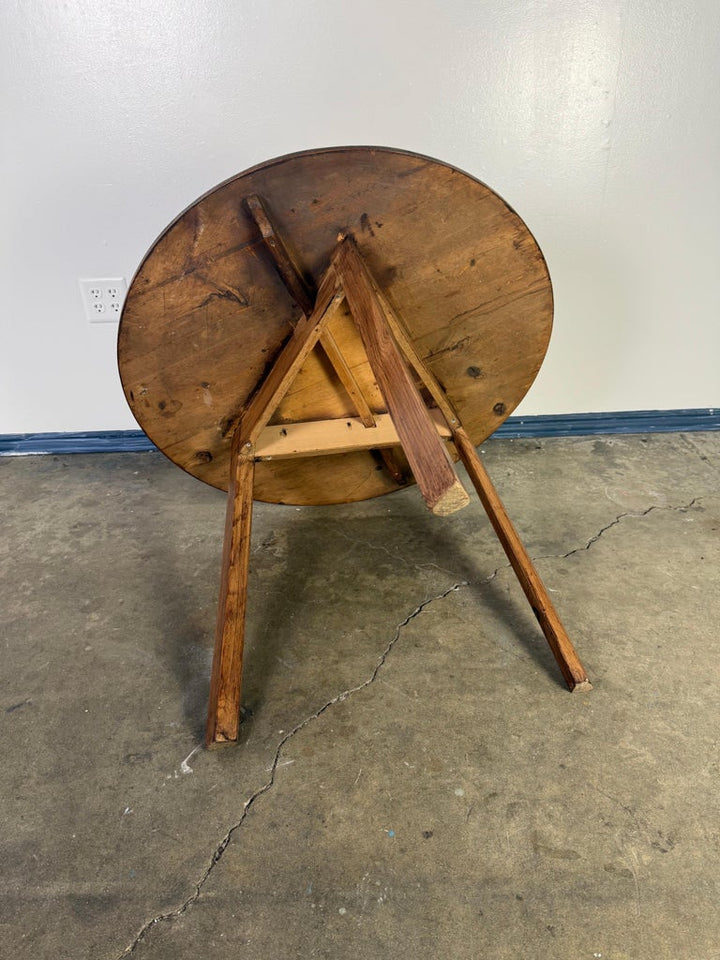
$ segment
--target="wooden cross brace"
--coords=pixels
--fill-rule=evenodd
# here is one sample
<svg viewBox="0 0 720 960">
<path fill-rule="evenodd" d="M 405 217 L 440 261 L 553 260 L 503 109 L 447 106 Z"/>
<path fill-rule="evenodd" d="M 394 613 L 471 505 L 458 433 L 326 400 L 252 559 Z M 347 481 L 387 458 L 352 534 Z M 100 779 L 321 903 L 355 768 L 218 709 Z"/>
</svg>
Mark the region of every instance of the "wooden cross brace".
<svg viewBox="0 0 720 960">
<path fill-rule="evenodd" d="M 340 238 L 314 298 L 259 198 L 251 196 L 245 203 L 257 225 L 277 271 L 304 314 L 269 373 L 259 385 L 243 413 L 233 434 L 219 608 L 211 682 L 206 741 L 209 746 L 237 741 L 240 718 L 240 699 L 251 530 L 254 465 L 257 460 L 315 456 L 357 450 L 402 448 L 428 508 L 442 517 L 468 504 L 468 496 L 457 475 L 445 441 L 452 440 L 545 635 L 570 690 L 590 688 L 588 677 L 563 627 L 546 590 L 475 450 L 439 383 L 424 364 L 369 271 L 351 237 Z M 357 418 L 269 426 L 269 422 L 311 351 L 319 342 L 358 412 Z M 357 328 L 372 371 L 388 412 L 374 414 L 327 325 L 345 300 Z M 411 374 L 413 370 L 433 399 L 437 409 L 428 409 Z M 392 471 L 393 459 L 388 455 L 386 463 Z"/>
</svg>

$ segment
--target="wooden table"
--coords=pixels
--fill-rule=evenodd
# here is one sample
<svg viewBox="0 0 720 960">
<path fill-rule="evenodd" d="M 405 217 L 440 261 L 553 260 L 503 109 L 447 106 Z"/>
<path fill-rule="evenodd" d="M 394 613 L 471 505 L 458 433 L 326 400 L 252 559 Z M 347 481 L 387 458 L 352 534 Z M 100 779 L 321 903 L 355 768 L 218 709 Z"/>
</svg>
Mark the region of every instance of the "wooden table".
<svg viewBox="0 0 720 960">
<path fill-rule="evenodd" d="M 351 147 L 311 151 L 268 161 L 216 187 L 183 212 L 151 247 L 131 284 L 120 324 L 118 354 L 124 393 L 141 427 L 171 460 L 203 481 L 230 492 L 208 723 L 208 744 L 237 740 L 252 500 L 299 504 L 345 503 L 386 494 L 416 481 L 429 508 L 441 516 L 469 502 L 452 465 L 461 458 L 538 618 L 570 689 L 589 687 L 587 676 L 474 449 L 515 409 L 536 376 L 546 351 L 552 324 L 552 290 L 543 254 L 521 218 L 487 186 L 450 166 L 416 154 L 381 148 Z"/>
</svg>

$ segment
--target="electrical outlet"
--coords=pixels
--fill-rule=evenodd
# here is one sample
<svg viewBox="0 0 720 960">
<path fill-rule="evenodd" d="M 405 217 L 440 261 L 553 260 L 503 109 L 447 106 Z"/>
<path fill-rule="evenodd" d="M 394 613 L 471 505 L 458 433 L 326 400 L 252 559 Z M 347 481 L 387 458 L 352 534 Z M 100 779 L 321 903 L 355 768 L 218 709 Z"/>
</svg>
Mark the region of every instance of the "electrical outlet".
<svg viewBox="0 0 720 960">
<path fill-rule="evenodd" d="M 114 278 L 84 279 L 79 280 L 81 294 L 87 320 L 91 322 L 115 322 L 119 320 L 127 291 L 127 284 L 125 278 Z"/>
</svg>

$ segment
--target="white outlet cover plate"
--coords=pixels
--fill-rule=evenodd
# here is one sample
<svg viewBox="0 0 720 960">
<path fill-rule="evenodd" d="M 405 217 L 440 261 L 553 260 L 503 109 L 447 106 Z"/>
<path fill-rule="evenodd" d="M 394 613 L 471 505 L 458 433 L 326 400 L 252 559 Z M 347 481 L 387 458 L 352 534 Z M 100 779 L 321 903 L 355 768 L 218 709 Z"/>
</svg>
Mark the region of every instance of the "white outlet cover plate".
<svg viewBox="0 0 720 960">
<path fill-rule="evenodd" d="M 127 281 L 122 277 L 108 278 L 79 279 L 79 285 L 86 318 L 91 323 L 119 322 L 122 309 L 127 292 Z"/>
</svg>

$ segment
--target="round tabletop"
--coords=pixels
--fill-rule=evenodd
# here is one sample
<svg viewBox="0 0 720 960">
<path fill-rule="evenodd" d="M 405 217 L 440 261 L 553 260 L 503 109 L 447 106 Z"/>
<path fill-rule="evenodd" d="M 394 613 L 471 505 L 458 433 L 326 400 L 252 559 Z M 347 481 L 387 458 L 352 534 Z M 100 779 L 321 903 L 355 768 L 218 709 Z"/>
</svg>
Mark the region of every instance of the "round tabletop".
<svg viewBox="0 0 720 960">
<path fill-rule="evenodd" d="M 310 288 L 319 282 L 340 234 L 350 235 L 417 352 L 444 390 L 472 441 L 478 446 L 509 416 L 532 384 L 547 350 L 552 323 L 552 288 L 542 252 L 521 218 L 489 187 L 451 166 L 417 154 L 377 147 L 341 147 L 303 152 L 268 161 L 221 184 L 196 201 L 169 226 L 145 256 L 128 290 L 119 329 L 118 358 L 124 393 L 136 419 L 155 445 L 180 467 L 221 490 L 228 486 L 232 428 L 303 313 L 284 284 L 246 201 L 258 195 Z M 374 452 L 364 450 L 330 456 L 257 462 L 254 497 L 269 502 L 308 504 L 351 502 L 390 492 L 405 484 Z M 354 417 L 353 403 L 323 351 L 313 350 L 270 422 L 274 423 Z M 334 321 L 333 335 L 374 413 L 387 410 L 346 308 Z"/>
</svg>

